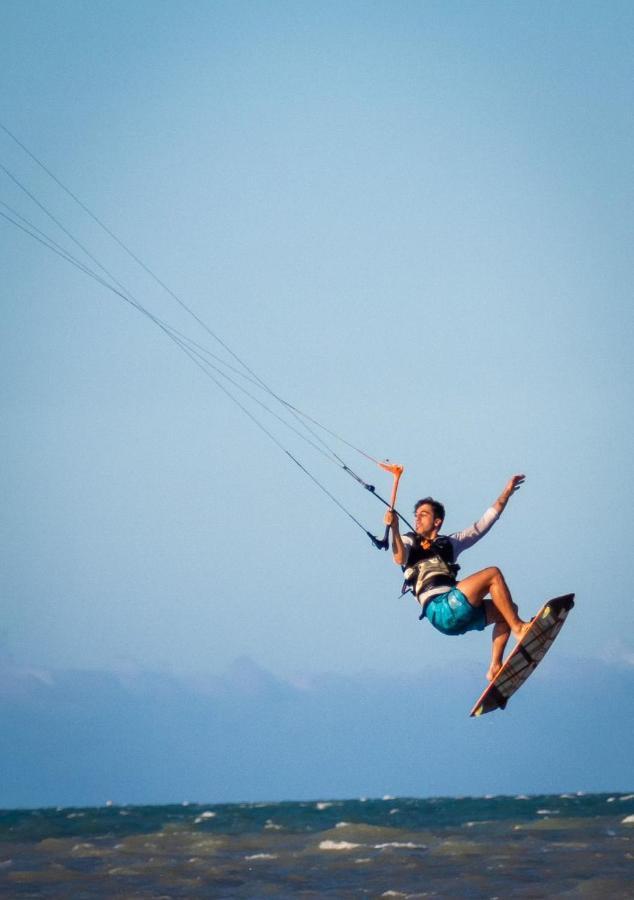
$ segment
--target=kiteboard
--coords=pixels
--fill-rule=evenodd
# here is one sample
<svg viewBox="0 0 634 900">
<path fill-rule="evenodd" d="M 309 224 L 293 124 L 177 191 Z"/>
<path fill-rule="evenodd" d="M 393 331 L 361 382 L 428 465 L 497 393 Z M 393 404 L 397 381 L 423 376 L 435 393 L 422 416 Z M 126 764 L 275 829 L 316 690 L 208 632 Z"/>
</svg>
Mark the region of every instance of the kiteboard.
<svg viewBox="0 0 634 900">
<path fill-rule="evenodd" d="M 532 620 L 530 627 L 512 651 L 495 678 L 488 686 L 476 702 L 469 716 L 479 716 L 497 709 L 504 709 L 509 699 L 521 686 L 533 672 L 552 644 L 562 627 L 570 611 L 574 605 L 574 593 L 548 600 Z"/>
</svg>

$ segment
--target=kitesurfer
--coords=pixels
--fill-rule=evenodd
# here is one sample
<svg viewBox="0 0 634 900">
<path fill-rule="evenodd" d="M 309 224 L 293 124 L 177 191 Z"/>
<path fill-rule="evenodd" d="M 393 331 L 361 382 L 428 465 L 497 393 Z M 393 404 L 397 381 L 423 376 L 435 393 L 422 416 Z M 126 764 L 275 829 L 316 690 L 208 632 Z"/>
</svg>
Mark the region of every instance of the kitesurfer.
<svg viewBox="0 0 634 900">
<path fill-rule="evenodd" d="M 420 619 L 427 618 L 435 628 L 447 635 L 459 635 L 471 630 L 481 630 L 493 623 L 491 663 L 487 672 L 487 680 L 493 680 L 501 668 L 504 649 L 512 632 L 518 640 L 530 626 L 520 618 L 502 573 L 498 567 L 488 567 L 458 581 L 456 561 L 460 553 L 480 540 L 490 529 L 502 513 L 511 497 L 525 481 L 525 475 L 514 475 L 508 482 L 499 497 L 477 522 L 464 530 L 444 536 L 439 533 L 445 517 L 444 505 L 430 497 L 420 499 L 415 506 L 415 531 L 400 535 L 397 515 L 390 509 L 386 515 L 386 523 L 391 528 L 393 560 L 403 569 L 405 577 L 404 590 L 411 589 L 422 608 Z"/>
</svg>

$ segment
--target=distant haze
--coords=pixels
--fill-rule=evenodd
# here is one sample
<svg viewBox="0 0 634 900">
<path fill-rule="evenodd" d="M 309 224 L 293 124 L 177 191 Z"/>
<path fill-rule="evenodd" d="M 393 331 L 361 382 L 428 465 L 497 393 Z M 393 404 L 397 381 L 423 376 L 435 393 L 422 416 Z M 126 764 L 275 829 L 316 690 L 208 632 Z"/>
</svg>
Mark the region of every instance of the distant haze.
<svg viewBox="0 0 634 900">
<path fill-rule="evenodd" d="M 417 677 L 380 676 L 371 672 L 353 677 L 332 674 L 292 681 L 280 680 L 243 658 L 221 677 L 185 679 L 154 672 L 103 673 L 82 671 L 38 672 L 3 668 L 0 701 L 3 731 L 0 741 L 0 766 L 3 773 L 2 806 L 102 805 L 110 800 L 117 803 L 216 802 L 344 798 L 391 795 L 439 796 L 629 790 L 633 788 L 631 723 L 634 715 L 634 669 L 581 661 L 545 662 L 505 710 L 472 720 L 467 715 L 482 676 L 467 665 L 422 670 Z"/>
</svg>

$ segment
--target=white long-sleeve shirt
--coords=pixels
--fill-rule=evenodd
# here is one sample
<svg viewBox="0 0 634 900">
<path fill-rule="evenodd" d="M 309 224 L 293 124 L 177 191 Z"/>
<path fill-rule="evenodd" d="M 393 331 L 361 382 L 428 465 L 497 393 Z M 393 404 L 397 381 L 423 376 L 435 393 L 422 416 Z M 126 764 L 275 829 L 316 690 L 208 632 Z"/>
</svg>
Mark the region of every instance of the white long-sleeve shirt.
<svg viewBox="0 0 634 900">
<path fill-rule="evenodd" d="M 472 546 L 485 536 L 500 516 L 494 508 L 490 507 L 485 512 L 480 519 L 464 530 L 446 536 L 452 545 L 455 562 L 462 552 Z M 449 588 L 441 585 L 432 588 L 420 594 L 417 598 L 422 607 L 434 596 L 446 592 Z M 415 539 L 409 534 L 404 534 L 402 539 L 406 553 L 406 557 L 403 569 L 407 568 L 411 548 Z"/>
</svg>

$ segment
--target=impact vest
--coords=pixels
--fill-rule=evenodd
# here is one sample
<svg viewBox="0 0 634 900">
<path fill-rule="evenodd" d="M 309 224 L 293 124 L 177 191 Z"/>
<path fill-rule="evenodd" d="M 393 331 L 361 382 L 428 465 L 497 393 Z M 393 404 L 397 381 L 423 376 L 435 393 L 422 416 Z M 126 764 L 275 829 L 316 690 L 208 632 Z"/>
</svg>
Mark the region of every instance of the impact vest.
<svg viewBox="0 0 634 900">
<path fill-rule="evenodd" d="M 446 586 L 448 590 L 456 584 L 456 576 L 460 567 L 454 562 L 454 550 L 451 542 L 448 537 L 438 536 L 427 549 L 423 548 L 421 536 L 409 531 L 406 535 L 414 541 L 410 547 L 407 566 L 403 567 L 405 582 L 404 588 L 412 590 L 417 599 L 424 591 L 441 586 Z"/>
</svg>

